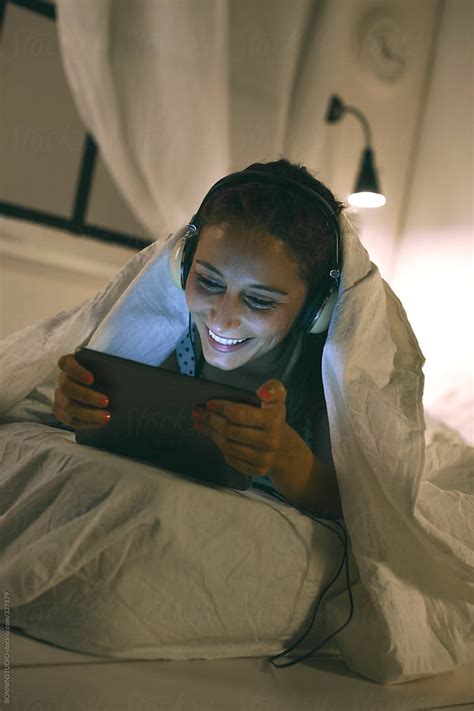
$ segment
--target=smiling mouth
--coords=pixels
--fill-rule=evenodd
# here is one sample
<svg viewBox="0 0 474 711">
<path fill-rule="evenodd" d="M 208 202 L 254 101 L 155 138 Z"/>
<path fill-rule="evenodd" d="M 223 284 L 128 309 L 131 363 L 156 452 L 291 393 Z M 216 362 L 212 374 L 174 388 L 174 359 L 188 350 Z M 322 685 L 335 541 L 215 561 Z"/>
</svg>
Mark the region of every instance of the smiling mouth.
<svg viewBox="0 0 474 711">
<path fill-rule="evenodd" d="M 205 325 L 208 344 L 215 350 L 222 352 L 231 352 L 237 350 L 254 338 L 236 339 L 224 339 L 213 332 Z"/>
<path fill-rule="evenodd" d="M 234 345 L 242 343 L 249 339 L 248 338 L 240 339 L 233 339 L 221 337 L 214 333 L 211 329 L 207 328 L 209 336 L 215 341 L 223 345 Z"/>
</svg>

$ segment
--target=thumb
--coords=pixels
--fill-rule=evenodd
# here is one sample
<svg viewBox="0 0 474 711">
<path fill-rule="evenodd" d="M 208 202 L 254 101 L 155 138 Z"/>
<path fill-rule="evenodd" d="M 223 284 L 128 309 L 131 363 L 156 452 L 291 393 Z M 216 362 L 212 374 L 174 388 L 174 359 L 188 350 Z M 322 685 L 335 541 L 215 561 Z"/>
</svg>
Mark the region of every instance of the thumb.
<svg viewBox="0 0 474 711">
<path fill-rule="evenodd" d="M 273 405 L 279 403 L 285 403 L 287 393 L 286 389 L 281 381 L 274 379 L 272 379 L 267 381 L 257 389 L 256 393 L 262 402 L 262 406 Z"/>
</svg>

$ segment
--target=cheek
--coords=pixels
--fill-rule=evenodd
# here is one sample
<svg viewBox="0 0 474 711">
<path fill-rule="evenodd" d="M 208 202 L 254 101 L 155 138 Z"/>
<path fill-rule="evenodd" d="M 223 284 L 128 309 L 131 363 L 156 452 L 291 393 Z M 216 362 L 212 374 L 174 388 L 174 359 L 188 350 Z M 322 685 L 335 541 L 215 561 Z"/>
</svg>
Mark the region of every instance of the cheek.
<svg viewBox="0 0 474 711">
<path fill-rule="evenodd" d="M 274 338 L 277 342 L 281 342 L 285 338 L 292 328 L 295 322 L 295 318 L 299 313 L 299 311 L 292 308 L 282 310 L 278 313 L 274 314 L 273 318 L 269 318 L 266 324 L 262 324 L 262 333 L 266 333 L 270 337 Z"/>
<path fill-rule="evenodd" d="M 251 321 L 253 330 L 256 336 L 269 341 L 278 342 L 282 340 L 290 328 L 291 323 L 285 314 L 276 314 L 272 312 L 272 315 L 261 316 L 249 317 L 248 321 Z"/>
</svg>

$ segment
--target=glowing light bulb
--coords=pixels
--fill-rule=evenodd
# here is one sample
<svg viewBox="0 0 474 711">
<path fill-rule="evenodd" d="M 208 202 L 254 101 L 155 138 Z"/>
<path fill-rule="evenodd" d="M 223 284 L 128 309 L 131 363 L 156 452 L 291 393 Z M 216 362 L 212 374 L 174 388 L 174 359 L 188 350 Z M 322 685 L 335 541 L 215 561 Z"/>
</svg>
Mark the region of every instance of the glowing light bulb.
<svg viewBox="0 0 474 711">
<path fill-rule="evenodd" d="M 348 202 L 352 205 L 356 207 L 365 208 L 373 208 L 380 207 L 386 204 L 386 200 L 385 196 L 379 193 L 369 192 L 358 192 L 350 194 L 348 198 Z"/>
</svg>

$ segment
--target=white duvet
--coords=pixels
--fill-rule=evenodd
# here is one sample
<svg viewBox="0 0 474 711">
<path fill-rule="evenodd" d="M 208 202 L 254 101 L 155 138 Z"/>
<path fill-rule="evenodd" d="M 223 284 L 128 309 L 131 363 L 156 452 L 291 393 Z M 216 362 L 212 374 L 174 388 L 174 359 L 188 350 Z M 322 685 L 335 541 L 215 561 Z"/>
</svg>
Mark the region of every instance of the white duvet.
<svg viewBox="0 0 474 711">
<path fill-rule="evenodd" d="M 58 377 L 57 358 L 84 345 L 158 366 L 173 350 L 187 329 L 188 317 L 184 296 L 173 287 L 168 272 L 168 254 L 179 233 L 165 243 L 155 243 L 137 254 L 99 294 L 83 304 L 17 332 L 0 343 L 0 461 L 0 584 L 10 595 L 12 622 L 31 634 L 72 649 L 117 657 L 181 659 L 272 655 L 286 649 L 305 630 L 317 595 L 339 567 L 342 548 L 336 536 L 292 507 L 251 494 L 209 487 L 142 463 L 77 445 L 71 432 L 55 428 L 50 407 Z M 399 301 L 381 277 L 355 233 L 346 225 L 343 236 L 344 266 L 338 300 L 324 350 L 322 367 L 332 446 L 346 526 L 352 546 L 351 575 L 354 610 L 352 621 L 333 641 L 349 668 L 375 681 L 390 684 L 447 671 L 474 658 L 472 622 L 474 604 L 473 553 L 474 450 L 455 434 L 439 427 L 435 438 L 426 437 L 422 400 L 424 359 Z M 325 599 L 312 635 L 293 654 L 309 649 L 347 621 L 348 601 L 343 573 Z"/>
</svg>

